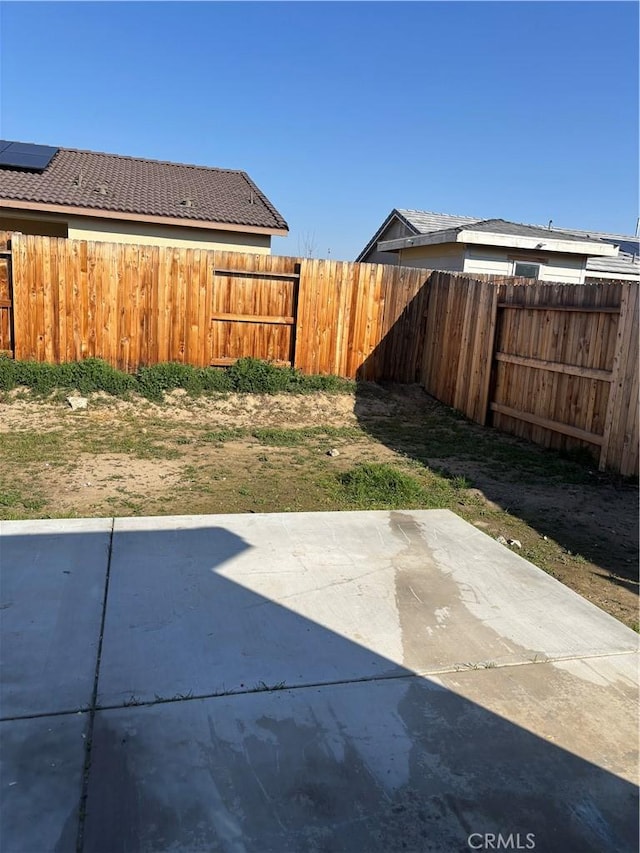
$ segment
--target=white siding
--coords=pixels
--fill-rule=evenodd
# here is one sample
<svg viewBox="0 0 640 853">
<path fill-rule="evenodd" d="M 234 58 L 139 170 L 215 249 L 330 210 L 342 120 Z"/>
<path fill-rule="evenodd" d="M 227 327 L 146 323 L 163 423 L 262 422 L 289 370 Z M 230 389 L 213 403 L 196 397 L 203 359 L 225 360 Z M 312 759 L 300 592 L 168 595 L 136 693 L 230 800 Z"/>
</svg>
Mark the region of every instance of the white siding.
<svg viewBox="0 0 640 853">
<path fill-rule="evenodd" d="M 512 269 L 512 265 L 507 256 L 507 250 L 475 248 L 467 249 L 464 255 L 464 264 L 463 271 L 466 273 L 471 273 L 503 275 L 511 275 Z"/>
<path fill-rule="evenodd" d="M 501 250 L 493 248 L 487 249 L 475 246 L 466 248 L 464 264 L 464 272 L 470 274 L 475 273 L 499 275 L 513 275 L 514 261 L 540 263 L 540 280 L 564 283 L 584 283 L 584 275 L 585 257 L 580 255 L 559 254 L 555 255 L 546 255 L 538 260 L 530 253 L 521 253 L 507 249 Z"/>
<path fill-rule="evenodd" d="M 620 273 L 598 272 L 587 270 L 585 280 L 586 283 L 593 283 L 607 280 L 618 281 L 634 281 L 640 283 L 640 277 L 638 274 Z"/>
<path fill-rule="evenodd" d="M 548 263 L 541 267 L 541 271 L 540 276 L 541 280 L 554 281 L 564 283 L 584 283 L 586 258 L 579 255 L 557 255 L 550 257 Z"/>
</svg>

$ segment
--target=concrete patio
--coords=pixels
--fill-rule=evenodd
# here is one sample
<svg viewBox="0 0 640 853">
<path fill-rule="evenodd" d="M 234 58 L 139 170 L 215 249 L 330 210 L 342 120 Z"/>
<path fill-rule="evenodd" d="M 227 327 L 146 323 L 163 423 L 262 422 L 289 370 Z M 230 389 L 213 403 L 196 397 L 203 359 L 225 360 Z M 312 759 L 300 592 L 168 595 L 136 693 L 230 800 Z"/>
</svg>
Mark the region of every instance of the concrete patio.
<svg viewBox="0 0 640 853">
<path fill-rule="evenodd" d="M 233 853 L 381 853 L 491 849 L 500 835 L 504 849 L 534 849 L 551 853 L 637 850 L 638 635 L 449 511 L 324 513 L 0 522 L 1 794 L 0 849 L 2 853 L 199 851 Z"/>
</svg>

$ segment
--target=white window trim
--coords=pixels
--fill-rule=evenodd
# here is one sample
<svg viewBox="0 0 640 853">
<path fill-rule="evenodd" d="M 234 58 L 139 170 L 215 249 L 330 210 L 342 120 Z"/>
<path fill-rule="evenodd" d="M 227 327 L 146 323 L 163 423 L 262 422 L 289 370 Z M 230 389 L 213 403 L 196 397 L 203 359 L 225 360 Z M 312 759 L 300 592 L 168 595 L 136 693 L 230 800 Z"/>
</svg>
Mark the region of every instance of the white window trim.
<svg viewBox="0 0 640 853">
<path fill-rule="evenodd" d="M 534 279 L 539 281 L 542 265 L 540 262 L 532 261 L 521 259 L 515 260 L 515 258 L 512 262 L 512 275 L 515 277 L 519 277 L 516 271 L 516 268 L 518 264 L 537 267 L 537 273 Z"/>
</svg>

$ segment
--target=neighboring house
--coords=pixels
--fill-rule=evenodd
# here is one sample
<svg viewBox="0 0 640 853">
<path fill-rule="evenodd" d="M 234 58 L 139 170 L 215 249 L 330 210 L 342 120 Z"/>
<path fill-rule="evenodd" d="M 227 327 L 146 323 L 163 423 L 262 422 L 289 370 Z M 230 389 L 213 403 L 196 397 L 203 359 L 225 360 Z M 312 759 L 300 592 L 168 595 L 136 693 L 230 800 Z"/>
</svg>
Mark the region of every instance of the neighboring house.
<svg viewBox="0 0 640 853">
<path fill-rule="evenodd" d="M 287 222 L 244 171 L 189 165 L 80 150 L 0 141 L 0 230 L 88 240 L 233 250 L 269 254 L 272 236 L 288 234 Z"/>
<path fill-rule="evenodd" d="M 577 283 L 610 279 L 640 280 L 638 238 L 611 234 L 518 224 L 499 219 L 480 220 L 472 217 L 447 215 L 414 210 L 394 209 L 355 260 L 362 262 L 387 263 L 457 272 L 520 276 L 558 282 Z"/>
</svg>

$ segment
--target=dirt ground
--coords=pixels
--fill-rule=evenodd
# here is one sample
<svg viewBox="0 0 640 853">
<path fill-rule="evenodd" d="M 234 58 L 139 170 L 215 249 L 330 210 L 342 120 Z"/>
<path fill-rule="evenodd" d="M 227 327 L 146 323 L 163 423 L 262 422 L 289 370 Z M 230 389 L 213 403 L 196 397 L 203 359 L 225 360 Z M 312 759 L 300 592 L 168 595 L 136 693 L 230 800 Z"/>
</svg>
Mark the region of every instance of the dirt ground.
<svg viewBox="0 0 640 853">
<path fill-rule="evenodd" d="M 230 395 L 192 399 L 176 391 L 160 406 L 144 400 L 127 401 L 92 394 L 87 411 L 72 411 L 63 400 L 35 401 L 19 391 L 6 395 L 0 405 L 0 447 L 3 463 L 0 479 L 0 517 L 8 518 L 352 509 L 385 504 L 350 504 L 341 493 L 336 476 L 363 462 L 388 464 L 408 473 L 434 494 L 433 506 L 447 506 L 494 538 L 500 535 L 520 543 L 510 547 L 636 630 L 638 625 L 638 486 L 597 472 L 588 466 L 463 420 L 415 387 L 362 385 L 355 394 L 277 395 Z"/>
</svg>

